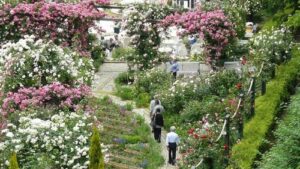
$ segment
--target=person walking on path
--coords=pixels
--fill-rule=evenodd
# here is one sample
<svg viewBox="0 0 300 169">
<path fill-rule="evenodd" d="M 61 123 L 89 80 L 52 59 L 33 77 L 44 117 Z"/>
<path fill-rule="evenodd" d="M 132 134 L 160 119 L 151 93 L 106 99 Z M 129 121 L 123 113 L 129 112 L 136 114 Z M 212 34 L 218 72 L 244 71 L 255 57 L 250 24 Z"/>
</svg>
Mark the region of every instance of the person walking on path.
<svg viewBox="0 0 300 169">
<path fill-rule="evenodd" d="M 179 70 L 179 65 L 177 61 L 177 59 L 174 59 L 171 63 L 171 72 L 173 75 L 174 80 L 176 80 L 177 74 L 177 73 Z"/>
<path fill-rule="evenodd" d="M 153 121 L 154 127 L 153 125 L 154 136 L 155 140 L 159 143 L 161 142 L 161 130 L 164 125 L 164 120 L 162 115 L 160 111 L 160 109 L 158 109 L 153 117 Z"/>
<path fill-rule="evenodd" d="M 168 163 L 172 165 L 175 165 L 176 161 L 176 155 L 177 147 L 180 141 L 178 134 L 175 133 L 176 128 L 174 127 L 176 126 L 171 126 L 170 128 L 170 132 L 167 134 L 166 139 L 166 143 L 169 153 L 169 158 Z"/>
<path fill-rule="evenodd" d="M 153 98 L 150 103 L 150 108 L 149 106 L 150 112 L 150 119 L 152 119 L 152 116 L 155 114 L 156 106 L 161 105 L 161 101 L 159 99 L 155 98 Z"/>
</svg>

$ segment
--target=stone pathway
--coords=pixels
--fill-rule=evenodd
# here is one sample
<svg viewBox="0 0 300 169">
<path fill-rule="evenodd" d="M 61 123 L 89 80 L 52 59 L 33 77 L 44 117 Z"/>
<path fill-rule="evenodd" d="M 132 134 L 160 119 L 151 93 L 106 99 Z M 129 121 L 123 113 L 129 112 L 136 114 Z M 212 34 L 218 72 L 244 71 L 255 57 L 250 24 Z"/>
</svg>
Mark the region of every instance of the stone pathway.
<svg viewBox="0 0 300 169">
<path fill-rule="evenodd" d="M 115 88 L 114 79 L 121 73 L 127 71 L 127 67 L 128 68 L 126 63 L 104 63 L 101 67 L 98 73 L 96 73 L 92 88 L 93 93 L 96 97 L 100 97 L 109 96 L 113 101 L 116 104 L 124 106 L 128 103 L 130 103 L 134 106 L 134 102 L 130 101 L 125 101 L 121 100 L 118 96 L 113 95 Z M 159 169 L 175 169 L 179 168 L 168 164 L 167 162 L 168 152 L 166 145 L 165 147 L 166 130 L 162 131 L 161 146 L 162 151 L 161 152 L 162 155 L 165 159 L 165 164 Z M 144 117 L 146 124 L 150 124 L 149 110 L 145 108 L 134 108 L 132 111 Z"/>
</svg>

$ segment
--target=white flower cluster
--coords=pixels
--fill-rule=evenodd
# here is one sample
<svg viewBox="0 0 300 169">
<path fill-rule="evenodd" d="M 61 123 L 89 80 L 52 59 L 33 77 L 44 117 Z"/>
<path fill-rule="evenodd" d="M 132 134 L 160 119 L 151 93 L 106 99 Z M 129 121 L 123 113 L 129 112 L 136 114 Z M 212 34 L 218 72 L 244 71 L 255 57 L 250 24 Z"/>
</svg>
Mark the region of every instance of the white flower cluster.
<svg viewBox="0 0 300 169">
<path fill-rule="evenodd" d="M 64 49 L 56 45 L 51 42 L 46 43 L 41 40 L 34 41 L 35 36 L 24 36 L 25 38 L 18 41 L 19 42 L 13 43 L 9 42 L 3 45 L 0 49 L 0 70 L 3 81 L 4 81 L 10 78 L 17 80 L 16 84 L 10 84 L 15 86 L 11 86 L 13 89 L 17 85 L 22 86 L 22 81 L 26 80 L 30 80 L 34 82 L 38 85 L 42 76 L 46 76 L 48 82 L 60 81 L 60 79 L 68 78 L 74 80 L 79 83 L 85 83 L 93 77 L 93 65 L 91 59 L 85 60 L 87 58 L 80 58 L 77 53 L 69 51 L 68 49 Z"/>
<path fill-rule="evenodd" d="M 88 141 L 91 135 L 91 131 L 90 131 L 92 124 L 86 114 L 66 113 L 61 111 L 57 114 L 52 116 L 51 119 L 44 120 L 34 117 L 36 115 L 20 116 L 18 127 L 11 123 L 8 124 L 8 128 L 3 130 L 0 132 L 4 137 L 3 142 L 0 142 L 0 152 L 5 152 L 0 154 L 0 168 L 3 168 L 5 162 L 9 156 L 7 153 L 13 150 L 17 152 L 19 159 L 23 160 L 21 165 L 27 165 L 27 162 L 32 164 L 34 160 L 42 160 L 39 154 L 46 154 L 54 164 L 53 168 L 66 168 L 83 169 L 88 168 L 89 160 L 88 152 L 89 148 Z"/>
<path fill-rule="evenodd" d="M 287 55 L 291 52 L 292 44 L 293 46 L 291 32 L 286 28 L 284 27 L 280 29 L 273 29 L 269 31 L 262 31 L 260 32 L 254 37 L 250 40 L 251 44 L 252 54 L 255 56 L 257 60 L 267 62 L 279 62 L 285 60 Z"/>
</svg>

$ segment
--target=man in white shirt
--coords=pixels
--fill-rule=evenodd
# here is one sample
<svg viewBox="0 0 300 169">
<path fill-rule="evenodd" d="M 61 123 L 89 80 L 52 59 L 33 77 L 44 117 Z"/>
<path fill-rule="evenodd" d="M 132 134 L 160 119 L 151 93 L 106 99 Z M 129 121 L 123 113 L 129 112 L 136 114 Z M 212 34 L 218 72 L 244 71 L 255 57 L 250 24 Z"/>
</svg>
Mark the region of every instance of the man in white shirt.
<svg viewBox="0 0 300 169">
<path fill-rule="evenodd" d="M 167 134 L 166 139 L 166 144 L 168 148 L 169 154 L 169 158 L 168 163 L 174 165 L 175 165 L 176 159 L 176 153 L 177 147 L 180 141 L 179 137 L 175 132 L 176 129 L 175 126 L 171 126 L 173 127 L 170 127 L 170 132 Z"/>
</svg>

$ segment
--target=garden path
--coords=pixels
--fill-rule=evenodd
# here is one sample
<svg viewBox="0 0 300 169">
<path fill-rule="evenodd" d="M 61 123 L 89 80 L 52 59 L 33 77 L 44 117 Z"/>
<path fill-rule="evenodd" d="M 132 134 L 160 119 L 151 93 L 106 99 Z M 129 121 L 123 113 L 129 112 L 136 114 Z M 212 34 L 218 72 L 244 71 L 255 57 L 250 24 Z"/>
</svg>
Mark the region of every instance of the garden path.
<svg viewBox="0 0 300 169">
<path fill-rule="evenodd" d="M 115 87 L 114 80 L 118 75 L 119 74 L 126 71 L 128 67 L 126 63 L 104 63 L 101 67 L 98 73 L 95 74 L 95 78 L 92 87 L 93 95 L 100 97 L 109 96 L 113 101 L 116 104 L 124 106 L 128 103 L 135 104 L 131 101 L 124 101 L 122 100 L 118 97 L 114 95 L 113 94 Z M 176 169 L 177 167 L 172 166 L 167 163 L 167 159 L 168 151 L 165 145 L 166 132 L 164 129 L 162 132 L 161 154 L 165 159 L 165 164 L 159 169 Z M 146 123 L 150 125 L 150 121 L 149 112 L 148 108 L 134 108 L 132 111 L 144 117 Z"/>
</svg>

